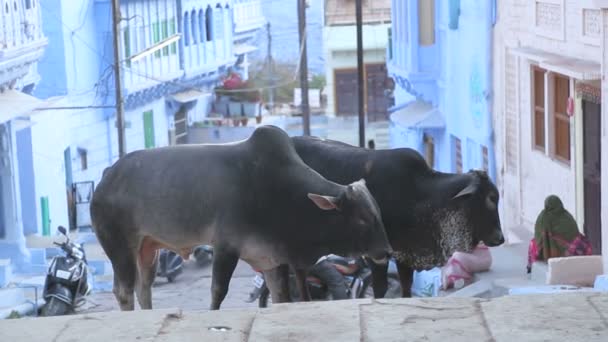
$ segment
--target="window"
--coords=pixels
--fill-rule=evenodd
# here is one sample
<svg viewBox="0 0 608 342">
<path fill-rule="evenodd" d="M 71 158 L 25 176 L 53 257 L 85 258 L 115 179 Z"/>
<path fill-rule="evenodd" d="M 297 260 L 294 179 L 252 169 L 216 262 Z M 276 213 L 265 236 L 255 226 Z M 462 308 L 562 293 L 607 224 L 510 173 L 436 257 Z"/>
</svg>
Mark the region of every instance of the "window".
<svg viewBox="0 0 608 342">
<path fill-rule="evenodd" d="M 139 26 L 137 32 L 138 30 L 137 37 L 137 51 L 142 51 L 147 48 L 146 39 L 146 34 L 145 32 L 147 27 L 145 26 Z"/>
<path fill-rule="evenodd" d="M 554 153 L 557 158 L 569 162 L 570 160 L 570 122 L 569 117 L 567 114 L 567 105 L 570 94 L 569 87 L 569 78 L 556 74 L 554 78 L 554 113 L 553 118 L 554 122 Z"/>
<path fill-rule="evenodd" d="M 462 154 L 462 150 L 461 141 L 459 138 L 452 136 L 453 159 L 453 166 L 454 172 L 458 173 L 462 173 L 463 171 Z"/>
<path fill-rule="evenodd" d="M 205 28 L 206 26 L 203 9 L 199 10 L 198 14 L 199 20 L 198 18 L 200 29 L 200 36 L 199 34 L 200 41 L 201 43 L 205 42 L 206 38 L 206 30 Z"/>
<path fill-rule="evenodd" d="M 564 162 L 569 163 L 571 159 L 570 152 L 570 119 L 567 113 L 568 103 L 570 96 L 570 80 L 567 76 L 555 73 L 549 73 L 545 70 L 537 67 L 533 67 L 532 72 L 532 94 L 534 107 L 533 112 L 533 136 L 534 148 L 541 150 L 553 157 Z M 546 132 L 546 122 L 550 131 Z M 547 137 L 548 143 L 544 142 Z"/>
<path fill-rule="evenodd" d="M 190 15 L 191 19 L 191 40 L 193 45 L 196 44 L 200 40 L 196 38 L 200 35 L 200 32 L 196 32 L 198 31 L 197 16 L 195 11 L 193 10 Z"/>
<path fill-rule="evenodd" d="M 31 9 L 32 7 L 32 0 L 25 0 L 25 8 L 27 9 Z"/>
<path fill-rule="evenodd" d="M 533 94 L 534 112 L 533 117 L 534 147 L 543 151 L 545 150 L 545 70 L 535 67 L 533 68 L 533 83 L 534 87 Z"/>
<path fill-rule="evenodd" d="M 217 39 L 223 39 L 224 29 L 224 24 L 223 11 L 220 4 L 217 8 L 216 6 L 216 12 L 214 16 L 214 38 Z"/>
<path fill-rule="evenodd" d="M 168 38 L 168 30 L 169 32 L 168 26 L 169 28 L 168 21 L 166 20 L 162 20 L 161 23 L 161 40 Z M 169 46 L 167 46 L 162 49 L 163 55 L 164 56 L 168 56 L 169 54 Z"/>
<path fill-rule="evenodd" d="M 126 65 L 127 67 L 131 67 L 131 58 L 130 60 L 131 54 L 131 48 L 130 33 L 130 29 L 128 25 L 124 30 L 123 33 L 124 54 L 124 57 L 126 61 Z"/>
<path fill-rule="evenodd" d="M 88 163 L 87 150 L 83 148 L 77 148 L 77 151 L 80 159 L 81 165 L 81 170 L 83 170 L 83 171 L 88 169 Z"/>
<path fill-rule="evenodd" d="M 171 36 L 176 34 L 176 20 L 175 18 L 171 18 L 169 22 L 169 35 Z M 173 55 L 177 53 L 177 42 L 175 42 L 170 45 L 171 54 Z"/>
<path fill-rule="evenodd" d="M 160 35 L 160 24 L 157 22 L 156 22 L 152 24 L 152 32 L 153 44 L 157 44 L 161 40 Z M 157 57 L 157 58 L 161 56 L 161 51 L 159 50 L 154 52 L 155 57 Z"/>
<path fill-rule="evenodd" d="M 211 7 L 208 7 L 205 14 L 205 25 L 206 25 L 205 29 L 206 35 L 206 40 L 210 42 L 213 38 L 213 15 Z"/>
<path fill-rule="evenodd" d="M 190 29 L 189 18 L 189 14 L 187 11 L 184 15 L 183 26 L 184 42 L 184 46 L 189 46 L 190 44 Z"/>
<path fill-rule="evenodd" d="M 419 20 L 418 24 L 419 28 L 419 44 L 424 46 L 425 45 L 433 45 L 435 42 L 435 1 L 423 0 L 418 0 L 418 14 Z"/>
</svg>

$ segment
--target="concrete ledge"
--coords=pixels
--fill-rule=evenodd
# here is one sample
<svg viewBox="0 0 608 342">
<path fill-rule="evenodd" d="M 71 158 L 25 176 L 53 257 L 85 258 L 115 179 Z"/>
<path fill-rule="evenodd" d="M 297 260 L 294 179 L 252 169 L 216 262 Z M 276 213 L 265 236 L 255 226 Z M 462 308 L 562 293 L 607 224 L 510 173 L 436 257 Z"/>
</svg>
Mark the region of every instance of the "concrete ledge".
<svg viewBox="0 0 608 342">
<path fill-rule="evenodd" d="M 470 285 L 463 288 L 447 295 L 446 297 L 466 297 L 470 298 L 474 297 L 483 298 L 487 298 L 491 295 L 493 288 L 493 283 L 487 280 L 481 280 L 475 282 Z"/>
<path fill-rule="evenodd" d="M 556 295 L 512 296 L 493 299 L 449 298 L 374 300 L 369 299 L 273 305 L 268 309 L 253 309 L 183 312 L 179 309 L 124 312 L 113 312 L 45 318 L 28 318 L 0 321 L 0 341 L 63 341 L 84 340 L 88 342 L 103 341 L 193 341 L 197 340 L 226 341 L 478 341 L 539 341 L 608 341 L 608 335 L 608 294 L 594 293 L 573 293 Z"/>
<path fill-rule="evenodd" d="M 5 286 L 10 282 L 13 277 L 13 273 L 12 266 L 10 262 L 10 259 L 0 259 L 0 288 Z"/>
</svg>

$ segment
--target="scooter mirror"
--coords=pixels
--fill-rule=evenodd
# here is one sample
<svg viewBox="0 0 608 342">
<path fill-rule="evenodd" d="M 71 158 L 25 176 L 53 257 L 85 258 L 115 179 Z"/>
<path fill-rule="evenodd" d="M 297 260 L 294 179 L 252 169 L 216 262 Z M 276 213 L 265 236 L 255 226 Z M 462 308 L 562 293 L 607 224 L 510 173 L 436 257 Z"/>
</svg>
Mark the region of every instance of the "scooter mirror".
<svg viewBox="0 0 608 342">
<path fill-rule="evenodd" d="M 66 227 L 60 226 L 58 226 L 58 230 L 64 235 L 67 236 L 67 232 L 65 228 Z"/>
</svg>

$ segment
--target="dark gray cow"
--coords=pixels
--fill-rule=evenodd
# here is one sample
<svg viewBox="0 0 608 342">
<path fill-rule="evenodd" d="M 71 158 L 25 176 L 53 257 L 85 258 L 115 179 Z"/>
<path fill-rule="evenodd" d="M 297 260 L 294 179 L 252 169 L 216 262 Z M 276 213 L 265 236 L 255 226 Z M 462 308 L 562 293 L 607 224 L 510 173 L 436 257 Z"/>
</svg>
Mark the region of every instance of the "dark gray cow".
<svg viewBox="0 0 608 342">
<path fill-rule="evenodd" d="M 151 309 L 151 287 L 155 274 L 157 249 L 166 247 L 187 257 L 194 246 L 202 244 L 213 244 L 214 254 L 211 309 L 218 309 L 227 292 L 230 279 L 239 257 L 251 264 L 255 269 L 267 270 L 282 264 L 292 264 L 300 271 L 311 265 L 321 256 L 329 253 L 348 254 L 367 254 L 376 258 L 385 258 L 390 249 L 377 205 L 362 180 L 345 186 L 327 180 L 302 162 L 287 135 L 276 127 L 266 126 L 257 129 L 249 139 L 238 143 L 223 145 L 185 145 L 138 151 L 129 154 L 107 169 L 92 199 L 91 214 L 96 234 L 114 269 L 114 292 L 122 310 L 134 310 L 134 290 L 142 309 Z M 289 299 L 271 287 L 280 302 Z"/>
<path fill-rule="evenodd" d="M 305 163 L 330 180 L 341 183 L 347 183 L 356 179 L 364 178 L 370 191 L 378 203 L 390 243 L 395 252 L 402 289 L 402 296 L 407 297 L 411 296 L 412 271 L 431 268 L 445 263 L 454 251 L 470 252 L 480 240 L 490 247 L 504 243 L 498 212 L 498 191 L 485 172 L 473 171 L 466 174 L 454 174 L 437 172 L 428 167 L 421 155 L 412 149 L 368 150 L 338 142 L 310 137 L 296 137 L 291 139 L 298 153 Z M 387 265 L 372 265 L 374 297 L 383 297 L 387 288 Z M 273 272 L 266 272 L 268 276 L 281 279 L 285 277 L 285 266 Z"/>
</svg>

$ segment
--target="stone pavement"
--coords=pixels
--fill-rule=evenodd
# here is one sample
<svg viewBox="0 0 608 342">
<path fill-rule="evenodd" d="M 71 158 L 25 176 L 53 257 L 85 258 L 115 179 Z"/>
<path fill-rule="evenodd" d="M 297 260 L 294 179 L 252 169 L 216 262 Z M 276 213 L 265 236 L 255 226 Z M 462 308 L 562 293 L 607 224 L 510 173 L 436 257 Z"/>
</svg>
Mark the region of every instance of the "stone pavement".
<svg viewBox="0 0 608 342">
<path fill-rule="evenodd" d="M 608 341 L 608 294 L 592 293 L 573 293 L 556 295 L 510 296 L 492 299 L 468 298 L 442 298 L 374 300 L 370 299 L 274 305 L 267 309 L 231 309 L 216 311 L 183 311 L 178 309 L 126 312 L 110 312 L 47 318 L 30 318 L 0 321 L 0 341 L 118 341 L 319 341 L 518 341 Z"/>
</svg>

